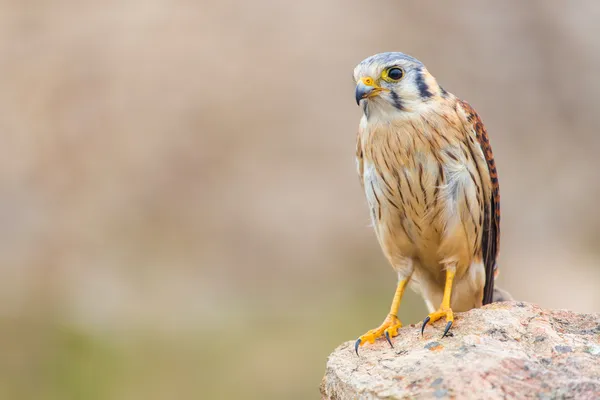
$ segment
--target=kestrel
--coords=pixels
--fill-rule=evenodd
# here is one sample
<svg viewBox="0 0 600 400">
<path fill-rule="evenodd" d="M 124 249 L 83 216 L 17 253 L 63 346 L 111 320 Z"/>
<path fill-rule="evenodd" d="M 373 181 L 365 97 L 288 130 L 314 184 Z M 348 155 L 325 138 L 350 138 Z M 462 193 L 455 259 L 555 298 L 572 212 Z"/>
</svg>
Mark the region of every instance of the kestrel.
<svg viewBox="0 0 600 400">
<path fill-rule="evenodd" d="M 498 178 L 492 151 L 485 128 L 476 112 L 469 104 L 443 89 L 420 61 L 399 51 L 374 55 L 364 60 L 355 68 L 356 100 L 363 112 L 359 127 L 356 155 L 358 173 L 365 192 L 375 233 L 385 255 L 398 275 L 398 283 L 389 314 L 378 328 L 369 331 L 356 341 L 355 349 L 384 335 L 390 344 L 401 325 L 397 313 L 407 283 L 422 295 L 430 313 L 423 322 L 422 333 L 427 323 L 445 317 L 447 323 L 442 337 L 446 336 L 454 320 L 453 311 L 464 311 L 494 302 L 494 284 L 500 232 L 500 200 Z"/>
</svg>

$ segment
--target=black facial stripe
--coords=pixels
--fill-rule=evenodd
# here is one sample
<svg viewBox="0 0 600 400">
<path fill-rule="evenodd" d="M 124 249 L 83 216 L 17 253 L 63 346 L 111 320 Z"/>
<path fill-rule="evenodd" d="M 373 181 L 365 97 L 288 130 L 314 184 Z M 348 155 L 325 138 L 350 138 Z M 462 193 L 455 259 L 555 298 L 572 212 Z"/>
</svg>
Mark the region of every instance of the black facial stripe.
<svg viewBox="0 0 600 400">
<path fill-rule="evenodd" d="M 429 88 L 427 84 L 424 79 L 423 73 L 420 69 L 417 73 L 416 82 L 420 95 L 421 99 L 427 99 L 431 97 L 432 97 L 432 93 L 429 90 Z"/>
<path fill-rule="evenodd" d="M 390 93 L 391 97 L 393 101 L 393 105 L 399 110 L 403 111 L 404 109 L 402 102 L 399 96 L 392 90 Z"/>
</svg>

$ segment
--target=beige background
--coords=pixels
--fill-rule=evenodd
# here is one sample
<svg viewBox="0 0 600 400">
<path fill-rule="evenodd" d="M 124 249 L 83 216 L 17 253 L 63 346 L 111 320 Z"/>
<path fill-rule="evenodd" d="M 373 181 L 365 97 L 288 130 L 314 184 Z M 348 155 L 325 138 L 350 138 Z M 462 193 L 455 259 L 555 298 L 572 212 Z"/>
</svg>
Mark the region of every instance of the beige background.
<svg viewBox="0 0 600 400">
<path fill-rule="evenodd" d="M 0 1 L 0 348 L 0 397 L 42 399 L 149 399 L 182 398 L 316 398 L 327 355 L 341 341 L 352 339 L 379 323 L 388 309 L 396 279 L 376 244 L 354 166 L 355 134 L 360 112 L 353 99 L 352 69 L 361 59 L 380 51 L 401 50 L 422 60 L 447 90 L 472 103 L 487 125 L 499 169 L 502 194 L 501 284 L 518 298 L 550 307 L 590 312 L 600 310 L 600 241 L 599 184 L 600 68 L 599 2 L 593 1 L 418 2 L 313 1 L 283 2 L 274 0 L 203 2 L 185 0 L 81 1 Z M 425 315 L 421 300 L 411 294 L 400 312 L 405 323 L 415 323 Z"/>
</svg>

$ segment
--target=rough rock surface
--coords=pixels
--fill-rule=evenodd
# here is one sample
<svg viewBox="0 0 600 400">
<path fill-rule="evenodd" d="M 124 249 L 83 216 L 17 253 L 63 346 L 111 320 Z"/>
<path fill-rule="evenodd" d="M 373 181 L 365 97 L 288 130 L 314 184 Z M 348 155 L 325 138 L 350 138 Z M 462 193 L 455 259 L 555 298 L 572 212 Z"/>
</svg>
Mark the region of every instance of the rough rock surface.
<svg viewBox="0 0 600 400">
<path fill-rule="evenodd" d="M 391 349 L 385 340 L 379 340 L 374 344 L 361 347 L 359 357 L 354 353 L 353 342 L 347 342 L 338 347 L 329 357 L 321 389 L 323 399 L 435 398 L 512 399 L 530 398 L 543 399 L 600 399 L 600 314 L 582 314 L 561 310 L 548 310 L 523 302 L 496 303 L 457 315 L 452 330 L 453 336 L 442 339 L 444 320 L 427 327 L 423 339 L 416 325 L 404 327 L 393 341 L 395 348 Z"/>
</svg>

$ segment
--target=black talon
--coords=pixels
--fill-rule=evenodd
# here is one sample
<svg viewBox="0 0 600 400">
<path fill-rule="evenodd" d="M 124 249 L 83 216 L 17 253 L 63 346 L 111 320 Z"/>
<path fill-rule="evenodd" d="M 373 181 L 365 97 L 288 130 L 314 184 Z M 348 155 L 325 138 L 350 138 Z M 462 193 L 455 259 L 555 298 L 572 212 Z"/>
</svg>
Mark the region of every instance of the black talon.
<svg viewBox="0 0 600 400">
<path fill-rule="evenodd" d="M 442 337 L 443 339 L 446 335 L 447 337 L 448 331 L 449 331 L 451 327 L 453 322 L 452 321 L 448 321 L 448 322 L 445 329 L 444 333 Z"/>
<path fill-rule="evenodd" d="M 359 337 L 355 343 L 355 351 L 358 357 L 359 353 L 358 355 L 358 349 L 361 343 L 361 339 Z"/>
<path fill-rule="evenodd" d="M 395 348 L 394 347 L 390 339 L 390 337 L 389 332 L 385 331 L 385 336 L 387 340 L 391 347 L 391 348 Z"/>
<path fill-rule="evenodd" d="M 422 328 L 421 329 L 421 333 L 423 337 L 425 327 L 429 322 L 430 321 L 430 317 L 428 315 L 423 322 Z"/>
</svg>

